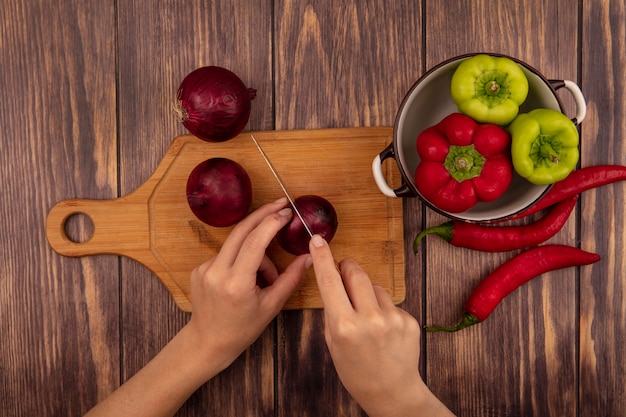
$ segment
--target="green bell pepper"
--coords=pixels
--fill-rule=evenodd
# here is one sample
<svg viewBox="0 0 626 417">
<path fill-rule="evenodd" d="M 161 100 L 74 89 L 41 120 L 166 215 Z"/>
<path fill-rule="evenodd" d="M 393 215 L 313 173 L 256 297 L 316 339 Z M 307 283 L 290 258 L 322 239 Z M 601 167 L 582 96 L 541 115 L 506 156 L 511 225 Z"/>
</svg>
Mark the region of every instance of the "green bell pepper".
<svg viewBox="0 0 626 417">
<path fill-rule="evenodd" d="M 453 74 L 450 89 L 452 98 L 460 112 L 469 116 L 481 123 L 489 123 L 504 126 L 510 123 L 518 114 L 520 105 L 525 101 L 528 94 L 528 81 L 520 65 L 507 57 L 494 57 L 483 54 L 479 54 L 465 60 L 459 65 Z"/>
<path fill-rule="evenodd" d="M 574 123 L 559 111 L 540 108 L 517 116 L 508 127 L 512 139 L 511 152 L 514 170 L 521 176 L 525 178 L 533 184 L 542 185 L 552 184 L 565 178 L 575 169 L 579 158 L 579 136 L 578 131 Z"/>
</svg>

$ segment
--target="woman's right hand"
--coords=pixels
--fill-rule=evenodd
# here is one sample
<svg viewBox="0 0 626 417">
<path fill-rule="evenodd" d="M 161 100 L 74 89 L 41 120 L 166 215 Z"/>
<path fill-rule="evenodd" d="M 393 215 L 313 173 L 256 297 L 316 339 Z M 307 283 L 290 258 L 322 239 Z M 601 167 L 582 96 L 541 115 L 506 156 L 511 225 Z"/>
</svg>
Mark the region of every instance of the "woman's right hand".
<svg viewBox="0 0 626 417">
<path fill-rule="evenodd" d="M 420 341 L 420 326 L 414 317 L 396 306 L 383 288 L 372 285 L 369 277 L 355 261 L 343 260 L 337 268 L 329 246 L 318 234 L 311 239 L 310 250 L 319 289 L 324 303 L 325 337 L 332 359 L 340 379 L 345 387 L 370 417 L 393 417 L 426 415 L 431 416 L 449 416 L 453 415 L 427 388 L 419 373 Z"/>
</svg>

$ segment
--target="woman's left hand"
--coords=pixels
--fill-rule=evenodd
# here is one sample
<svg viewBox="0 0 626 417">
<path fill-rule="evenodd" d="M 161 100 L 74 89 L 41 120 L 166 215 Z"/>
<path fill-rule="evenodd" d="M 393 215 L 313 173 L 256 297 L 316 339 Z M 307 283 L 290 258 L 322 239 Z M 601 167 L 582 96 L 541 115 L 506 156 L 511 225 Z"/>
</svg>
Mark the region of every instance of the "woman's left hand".
<svg viewBox="0 0 626 417">
<path fill-rule="evenodd" d="M 210 358 L 212 364 L 219 365 L 220 369 L 211 369 L 211 374 L 218 372 L 230 365 L 243 351 L 257 339 L 267 326 L 280 311 L 287 300 L 303 279 L 307 255 L 298 256 L 281 274 L 264 252 L 278 231 L 288 223 L 292 216 L 292 210 L 286 206 L 287 200 L 282 198 L 276 202 L 264 205 L 252 213 L 237 225 L 226 240 L 218 255 L 196 268 L 191 275 L 192 318 L 186 326 L 198 343 L 198 347 L 204 350 Z M 257 283 L 257 271 L 261 274 L 268 285 L 262 288 Z"/>
</svg>

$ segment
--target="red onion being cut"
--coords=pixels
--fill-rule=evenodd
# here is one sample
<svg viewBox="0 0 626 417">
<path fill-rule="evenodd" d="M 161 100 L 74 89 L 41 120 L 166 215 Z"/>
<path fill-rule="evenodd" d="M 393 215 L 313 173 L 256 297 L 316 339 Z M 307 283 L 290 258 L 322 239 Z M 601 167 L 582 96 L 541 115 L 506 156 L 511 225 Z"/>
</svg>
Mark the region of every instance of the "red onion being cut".
<svg viewBox="0 0 626 417">
<path fill-rule="evenodd" d="M 236 136 L 243 130 L 249 119 L 251 108 L 251 100 L 256 97 L 256 90 L 245 86 L 242 80 L 234 73 L 224 68 L 216 66 L 205 66 L 197 69 L 188 74 L 179 86 L 175 109 L 183 125 L 194 135 L 203 140 L 211 142 L 220 142 L 228 140 Z"/>
<path fill-rule="evenodd" d="M 304 195 L 295 199 L 294 202 L 313 234 L 320 234 L 326 241 L 330 242 L 336 233 L 338 222 L 336 211 L 330 202 L 320 196 L 314 195 Z M 277 233 L 277 240 L 280 246 L 286 251 L 294 255 L 298 255 L 309 253 L 309 243 L 310 237 L 301 221 L 299 217 L 294 213 L 292 220 Z"/>
<path fill-rule="evenodd" d="M 247 215 L 252 201 L 252 186 L 249 176 L 243 167 L 236 162 L 226 158 L 211 158 L 197 165 L 192 171 L 188 178 L 186 189 L 187 200 L 190 208 L 197 218 L 208 225 L 216 227 L 225 227 L 233 225 Z"/>
</svg>

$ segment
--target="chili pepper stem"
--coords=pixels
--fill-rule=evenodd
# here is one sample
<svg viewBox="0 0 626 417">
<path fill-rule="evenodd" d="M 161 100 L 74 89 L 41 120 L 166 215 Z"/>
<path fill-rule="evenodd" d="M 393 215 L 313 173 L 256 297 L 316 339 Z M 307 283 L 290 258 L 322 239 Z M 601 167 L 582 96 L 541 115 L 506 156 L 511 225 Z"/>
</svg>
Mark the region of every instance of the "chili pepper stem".
<svg viewBox="0 0 626 417">
<path fill-rule="evenodd" d="M 468 313 L 464 313 L 462 320 L 457 325 L 453 327 L 437 326 L 430 326 L 425 329 L 428 332 L 436 332 L 440 331 L 447 332 L 455 332 L 471 326 L 475 324 L 480 323 L 480 321 L 477 317 L 472 314 Z"/>
<path fill-rule="evenodd" d="M 453 222 L 450 221 L 445 223 L 425 229 L 418 234 L 415 239 L 413 243 L 413 249 L 414 253 L 418 253 L 418 248 L 421 241 L 426 235 L 431 234 L 435 234 L 449 242 L 452 238 L 452 234 Z"/>
</svg>

